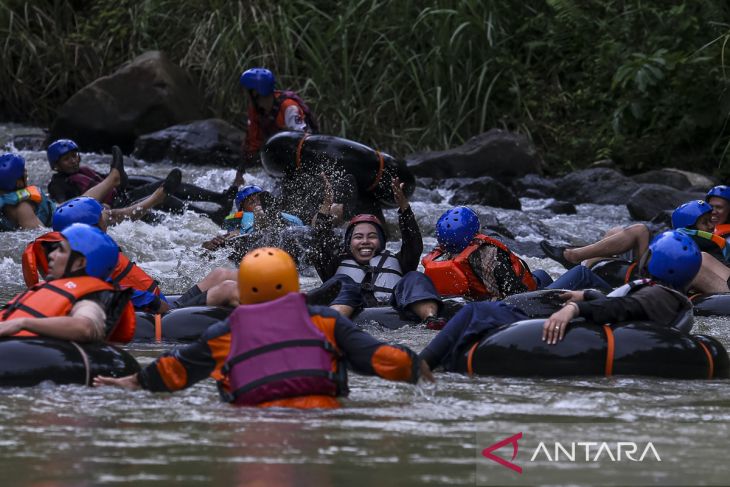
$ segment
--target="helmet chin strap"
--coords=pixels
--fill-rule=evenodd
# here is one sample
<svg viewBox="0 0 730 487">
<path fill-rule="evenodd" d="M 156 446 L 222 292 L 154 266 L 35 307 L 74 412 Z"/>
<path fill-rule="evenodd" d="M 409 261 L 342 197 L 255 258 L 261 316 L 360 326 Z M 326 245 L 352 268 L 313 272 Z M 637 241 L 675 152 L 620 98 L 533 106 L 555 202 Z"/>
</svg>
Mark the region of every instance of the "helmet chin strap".
<svg viewBox="0 0 730 487">
<path fill-rule="evenodd" d="M 644 277 L 651 277 L 648 272 L 647 268 L 651 257 L 651 251 L 647 249 L 641 257 L 638 263 L 638 268 L 639 276 Z"/>
<path fill-rule="evenodd" d="M 78 269 L 74 271 L 71 269 L 74 264 L 78 258 L 83 257 L 83 256 L 73 251 L 70 256 L 68 260 L 65 268 L 62 277 L 77 277 L 85 275 L 85 266 Z"/>
</svg>

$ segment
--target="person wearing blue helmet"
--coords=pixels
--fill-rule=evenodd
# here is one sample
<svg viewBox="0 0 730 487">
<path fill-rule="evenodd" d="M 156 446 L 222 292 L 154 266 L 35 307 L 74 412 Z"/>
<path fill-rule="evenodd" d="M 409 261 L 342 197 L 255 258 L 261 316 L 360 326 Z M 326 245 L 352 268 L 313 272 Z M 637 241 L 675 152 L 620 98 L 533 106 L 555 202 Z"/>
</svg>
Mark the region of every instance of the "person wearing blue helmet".
<svg viewBox="0 0 730 487">
<path fill-rule="evenodd" d="M 248 99 L 248 107 L 247 134 L 242 148 L 243 158 L 241 166 L 238 168 L 234 182 L 237 186 L 243 184 L 243 175 L 247 167 L 255 161 L 261 148 L 266 140 L 273 135 L 281 131 L 298 131 L 314 133 L 318 132 L 319 128 L 315 117 L 305 102 L 294 91 L 281 91 L 276 89 L 276 81 L 272 72 L 268 69 L 261 67 L 255 67 L 246 70 L 241 75 L 239 81 L 240 86 L 247 91 Z"/>
<path fill-rule="evenodd" d="M 265 203 L 261 199 L 270 195 L 259 186 L 255 185 L 248 185 L 241 188 L 237 193 L 235 200 L 236 212 L 230 214 L 226 219 L 226 225 L 228 228 L 237 227 L 241 235 L 250 233 L 254 230 L 257 217 L 259 221 L 266 218 L 264 212 Z M 303 221 L 294 215 L 284 212 L 280 212 L 281 219 L 291 226 L 304 226 Z"/>
<path fill-rule="evenodd" d="M 182 175 L 179 169 L 172 169 L 164 180 L 150 176 L 128 176 L 125 171 L 123 155 L 119 147 L 113 146 L 110 172 L 105 176 L 87 166 L 80 166 L 79 147 L 72 139 L 60 139 L 50 144 L 47 149 L 48 161 L 54 173 L 48 186 L 49 195 L 57 202 L 61 203 L 82 195 L 94 197 L 101 202 L 116 210 L 123 210 L 124 218 L 135 216 L 135 209 L 139 208 L 148 209 L 153 207 L 165 211 L 180 213 L 186 208 L 184 201 L 205 201 L 220 204 L 220 209 L 208 209 L 192 205 L 186 206 L 193 211 L 205 215 L 220 223 L 228 212 L 237 188 L 232 187 L 221 193 L 205 189 L 182 181 Z"/>
<path fill-rule="evenodd" d="M 710 189 L 706 195 L 705 199 L 712 208 L 712 212 L 711 223 L 716 227 L 720 225 L 724 225 L 730 223 L 730 187 L 723 185 L 719 185 Z"/>
<path fill-rule="evenodd" d="M 15 297 L 0 309 L 0 336 L 27 335 L 39 335 L 68 340 L 88 342 L 108 339 L 112 341 L 129 341 L 134 335 L 134 315 L 130 302 L 131 291 L 123 291 L 106 281 L 117 263 L 119 250 L 115 242 L 100 229 L 77 222 L 60 232 L 60 238 L 48 255 L 48 273 L 46 281 L 33 286 Z"/>
<path fill-rule="evenodd" d="M 60 232 L 74 224 L 80 223 L 93 226 L 106 233 L 107 227 L 105 215 L 105 208 L 93 198 L 79 197 L 65 203 L 57 208 L 53 217 L 53 231 L 38 237 L 26 247 L 22 257 L 23 275 L 27 285 L 31 286 L 37 283 L 40 277 L 45 277 L 48 272 L 48 254 L 60 239 Z M 117 262 L 109 277 L 114 284 L 134 290 L 133 303 L 136 310 L 158 313 L 164 313 L 170 309 L 167 299 L 158 286 L 158 282 L 128 258 L 122 251 L 118 250 Z M 237 302 L 236 272 L 233 270 L 220 267 L 215 269 L 176 300 L 173 307 L 181 307 L 202 305 L 215 306 L 235 306 Z"/>
<path fill-rule="evenodd" d="M 700 250 L 688 236 L 676 231 L 668 231 L 659 235 L 650 243 L 648 251 L 642 258 L 642 271 L 646 278 L 627 284 L 606 295 L 596 290 L 570 291 L 560 295 L 565 305 L 545 320 L 542 338 L 547 345 L 553 345 L 564 338 L 571 321 L 579 317 L 600 324 L 628 321 L 647 321 L 660 326 L 672 327 L 687 334 L 692 328 L 692 304 L 684 293 L 699 271 L 702 259 Z M 501 302 L 474 302 L 466 305 L 448 322 L 446 326 L 425 348 L 420 354 L 432 370 L 440 365 L 447 371 L 466 373 L 468 367 L 464 360 L 467 351 L 486 336 L 505 325 L 530 318 L 528 312 Z"/>
<path fill-rule="evenodd" d="M 555 281 L 542 269 L 531 271 L 528 265 L 497 238 L 480 233 L 480 224 L 477 214 L 469 207 L 459 206 L 446 211 L 439 219 L 436 226 L 436 234 L 439 245 L 422 259 L 425 274 L 431 278 L 440 294 L 447 296 L 461 296 L 478 300 L 498 298 L 502 299 L 509 295 L 546 288 L 551 289 L 580 289 L 589 288 L 610 289 L 611 286 L 584 266 L 575 266 Z"/>
<path fill-rule="evenodd" d="M 677 230 L 691 237 L 702 251 L 723 262 L 727 261 L 730 256 L 730 247 L 726 245 L 726 240 L 722 237 L 713 233 L 715 227 L 712 221 L 713 208 L 706 202 L 702 200 L 696 200 L 682 204 L 674 210 L 671 217 L 673 229 Z"/>
<path fill-rule="evenodd" d="M 284 227 L 305 227 L 304 222 L 296 216 L 285 212 L 278 212 L 271 203 L 270 193 L 255 185 L 248 185 L 241 188 L 237 193 L 235 200 L 235 206 L 237 211 L 228 215 L 223 225 L 223 229 L 230 230 L 228 234 L 215 237 L 202 245 L 206 250 L 213 251 L 226 245 L 237 237 L 244 235 L 251 235 L 256 232 L 262 231 L 278 233 Z"/>
<path fill-rule="evenodd" d="M 39 187 L 27 184 L 26 162 L 22 155 L 12 153 L 0 154 L 0 231 L 14 231 L 20 229 L 31 229 L 50 225 L 52 215 L 55 205 Z"/>
<path fill-rule="evenodd" d="M 440 294 L 447 296 L 457 295 L 478 299 L 503 298 L 511 294 L 537 289 L 537 283 L 527 264 L 498 240 L 480 233 L 480 223 L 477 215 L 470 207 L 458 206 L 443 213 L 436 224 L 437 247 L 422 259 L 425 274 L 430 277 Z"/>
</svg>

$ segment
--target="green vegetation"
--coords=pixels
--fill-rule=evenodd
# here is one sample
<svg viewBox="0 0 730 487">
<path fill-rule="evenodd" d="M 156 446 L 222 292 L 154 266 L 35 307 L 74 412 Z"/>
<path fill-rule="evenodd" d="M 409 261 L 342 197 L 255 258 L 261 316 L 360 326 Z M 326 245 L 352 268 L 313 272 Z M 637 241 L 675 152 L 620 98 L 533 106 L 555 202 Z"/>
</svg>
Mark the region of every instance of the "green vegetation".
<svg viewBox="0 0 730 487">
<path fill-rule="evenodd" d="M 359 140 L 398 154 L 451 147 L 493 126 L 521 132 L 532 138 L 556 172 L 582 166 L 600 158 L 612 157 L 628 172 L 669 165 L 730 174 L 730 71 L 727 48 L 730 37 L 730 4 L 725 0 L 553 0 L 517 2 L 490 0 L 354 0 L 350 2 L 293 0 L 252 0 L 235 2 L 220 0 L 49 0 L 32 2 L 0 0 L 0 38 L 3 54 L 0 96 L 0 117 L 49 125 L 57 108 L 78 89 L 146 50 L 162 49 L 192 75 L 217 116 L 242 125 L 245 101 L 236 83 L 242 69 L 256 65 L 269 66 L 278 76 L 281 86 L 297 90 L 310 101 L 328 133 Z"/>
</svg>

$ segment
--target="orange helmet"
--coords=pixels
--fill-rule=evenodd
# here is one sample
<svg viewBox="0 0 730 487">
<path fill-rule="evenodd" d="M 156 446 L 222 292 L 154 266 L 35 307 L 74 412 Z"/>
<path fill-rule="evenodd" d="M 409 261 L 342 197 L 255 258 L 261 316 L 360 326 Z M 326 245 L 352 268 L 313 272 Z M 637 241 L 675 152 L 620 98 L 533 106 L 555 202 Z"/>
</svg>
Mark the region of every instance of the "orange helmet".
<svg viewBox="0 0 730 487">
<path fill-rule="evenodd" d="M 255 304 L 275 300 L 291 292 L 299 292 L 299 281 L 296 265 L 292 257 L 282 249 L 271 247 L 265 247 L 252 250 L 245 255 L 240 263 L 238 277 L 240 304 Z"/>
</svg>

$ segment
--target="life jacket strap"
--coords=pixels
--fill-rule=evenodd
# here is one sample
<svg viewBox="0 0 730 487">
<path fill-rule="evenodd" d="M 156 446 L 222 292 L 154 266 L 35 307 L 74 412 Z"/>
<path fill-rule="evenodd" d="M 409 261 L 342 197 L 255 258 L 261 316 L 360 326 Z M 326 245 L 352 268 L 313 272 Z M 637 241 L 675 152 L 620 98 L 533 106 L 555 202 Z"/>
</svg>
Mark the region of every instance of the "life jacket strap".
<svg viewBox="0 0 730 487">
<path fill-rule="evenodd" d="M 129 261 L 123 270 L 117 276 L 112 279 L 113 284 L 118 286 L 123 279 L 130 273 L 133 268 L 134 264 L 132 261 Z"/>
<path fill-rule="evenodd" d="M 307 377 L 321 377 L 337 383 L 338 377 L 335 373 L 317 369 L 301 369 L 274 374 L 262 378 L 239 388 L 229 393 L 224 394 L 224 398 L 230 402 L 233 402 L 239 396 L 266 384 L 292 378 Z"/>
<path fill-rule="evenodd" d="M 47 316 L 40 312 L 23 304 L 18 303 L 13 305 L 9 306 L 4 316 L 7 316 L 11 312 L 17 310 L 25 311 L 26 312 L 37 318 L 46 318 Z"/>
<path fill-rule="evenodd" d="M 336 350 L 329 341 L 325 340 L 311 339 L 298 339 L 274 343 L 270 344 L 250 350 L 244 353 L 240 354 L 226 362 L 222 369 L 223 374 L 228 374 L 234 366 L 244 361 L 259 355 L 286 348 L 301 347 L 320 347 L 329 352 L 338 355 Z"/>
</svg>

